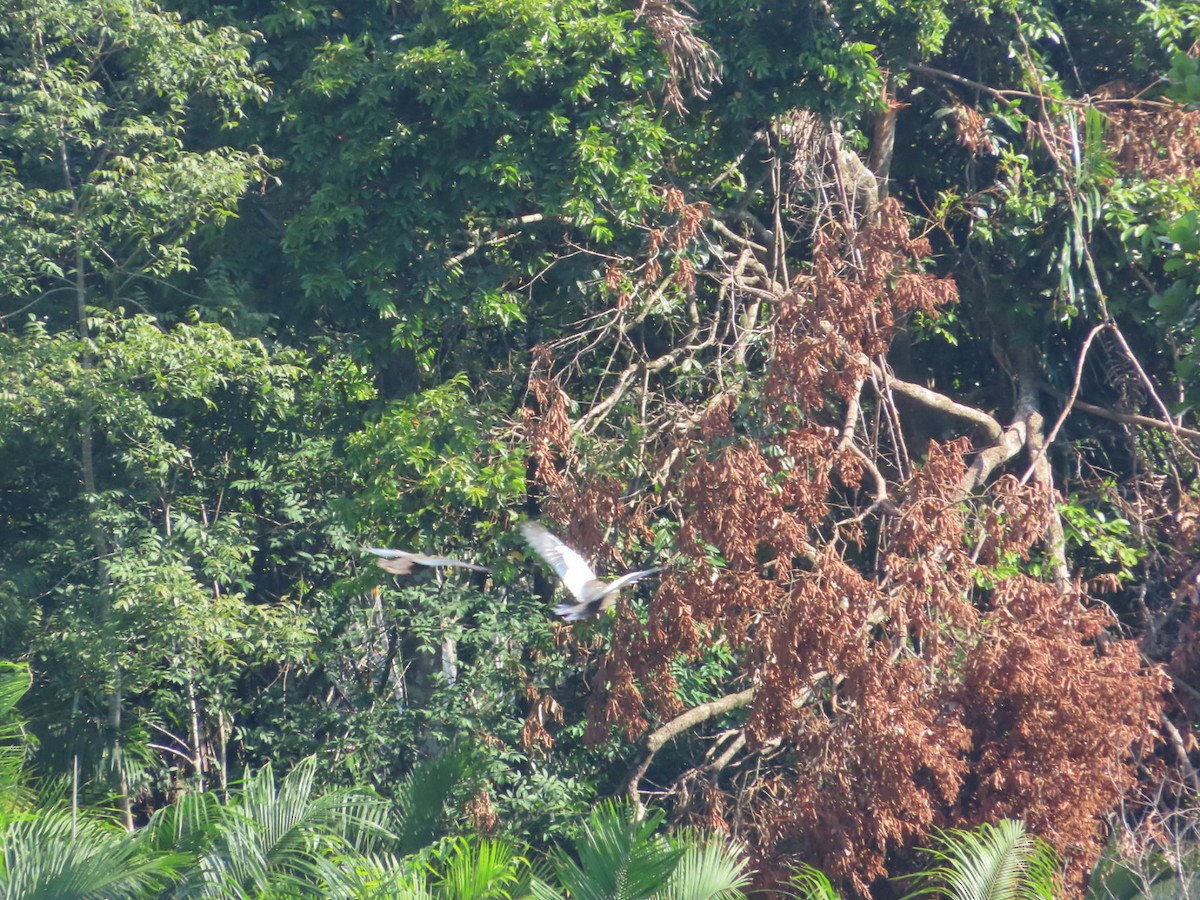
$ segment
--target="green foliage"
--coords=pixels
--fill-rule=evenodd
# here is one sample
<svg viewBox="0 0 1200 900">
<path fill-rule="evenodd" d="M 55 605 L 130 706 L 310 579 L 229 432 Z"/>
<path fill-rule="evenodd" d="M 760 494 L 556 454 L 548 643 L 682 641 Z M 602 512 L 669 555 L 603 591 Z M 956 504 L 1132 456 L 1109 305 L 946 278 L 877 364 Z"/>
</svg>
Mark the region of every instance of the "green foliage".
<svg viewBox="0 0 1200 900">
<path fill-rule="evenodd" d="M 1123 582 L 1133 581 L 1138 563 L 1146 554 L 1145 550 L 1134 543 L 1131 525 L 1127 519 L 1118 516 L 1110 517 L 1103 510 L 1082 502 L 1080 498 L 1074 495 L 1058 507 L 1063 519 L 1064 535 L 1070 547 L 1084 549 L 1100 563 L 1106 571 L 1112 572 Z"/>
<path fill-rule="evenodd" d="M 66 298 L 71 319 L 82 318 L 84 303 L 120 305 L 140 297 L 144 280 L 161 278 L 189 266 L 187 241 L 204 223 L 232 216 L 236 202 L 267 161 L 260 152 L 219 145 L 202 134 L 205 122 L 216 129 L 237 122 L 246 104 L 265 95 L 249 61 L 248 36 L 230 28 L 210 30 L 203 22 L 186 22 L 144 0 L 89 0 L 85 2 L 25 1 L 0 4 L 0 212 L 5 224 L 0 240 L 0 289 L 56 315 Z"/>
<path fill-rule="evenodd" d="M 560 897 L 564 888 L 574 897 L 653 898 L 657 900 L 736 900 L 747 881 L 745 856 L 720 838 L 682 832 L 669 838 L 656 833 L 663 817 L 639 824 L 624 810 L 608 804 L 594 812 L 576 849 L 584 866 L 616 864 L 621 872 L 589 868 L 586 873 L 559 851 L 554 867 L 575 880 L 558 884 L 548 872 L 540 872 L 515 842 L 473 835 L 447 838 L 419 845 L 400 835 L 420 810 L 410 809 L 395 817 L 384 800 L 361 790 L 318 788 L 316 759 L 307 759 L 277 783 L 269 766 L 236 787 L 226 802 L 213 792 L 188 793 L 155 814 L 147 826 L 131 836 L 86 812 L 43 809 L 0 822 L 5 840 L 0 851 L 0 889 L 6 897 L 267 897 L 428 898 L 432 900 L 512 900 L 530 897 Z M 410 793 L 407 802 L 420 802 L 423 792 Z"/>
<path fill-rule="evenodd" d="M 1122 860 L 1111 841 L 1090 875 L 1087 895 L 1090 900 L 1135 900 L 1146 897 L 1169 897 L 1182 896 L 1178 893 L 1181 886 L 1173 877 L 1172 866 L 1163 856 L 1156 854 L 1150 865 L 1139 865 Z"/>
<path fill-rule="evenodd" d="M 401 535 L 402 544 L 414 540 L 432 541 L 446 552 L 456 551 L 460 542 L 466 546 L 495 544 L 501 530 L 497 511 L 516 505 L 525 488 L 524 454 L 494 424 L 501 410 L 473 397 L 465 375 L 459 374 L 410 398 L 390 404 L 380 417 L 350 439 L 351 460 L 364 484 L 354 516 L 358 521 L 382 521 Z"/>
<path fill-rule="evenodd" d="M 651 43 L 632 24 L 632 13 L 620 7 L 560 0 L 553 3 L 421 3 L 402 14 L 370 16 L 359 31 L 317 45 L 304 73 L 280 100 L 291 172 L 316 182 L 290 220 L 283 247 L 310 305 L 338 301 L 340 316 L 382 313 L 393 325 L 391 342 L 415 349 L 425 371 L 452 353 L 455 367 L 466 368 L 489 329 L 506 329 L 525 316 L 517 285 L 546 264 L 538 248 L 542 232 L 565 225 L 602 244 L 657 203 L 651 181 L 668 144 L 666 128 L 642 93 L 655 73 Z M 277 16 L 267 19 L 268 28 L 295 27 Z M 368 232 L 375 248 L 359 252 L 360 236 Z M 358 198 L 352 211 L 342 199 L 350 194 Z"/>
<path fill-rule="evenodd" d="M 1059 860 L 1049 846 L 1026 831 L 1023 823 L 1013 820 L 1002 820 L 994 825 L 985 823 L 972 831 L 953 829 L 939 833 L 936 843 L 928 852 L 934 860 L 934 866 L 915 877 L 927 884 L 908 897 L 935 895 L 964 900 L 1053 900 L 1059 887 Z"/>
<path fill-rule="evenodd" d="M 0 822 L 0 895 L 31 900 L 59 900 L 66 897 L 88 900 L 145 897 L 176 879 L 190 859 L 184 854 L 148 854 L 141 836 L 128 834 L 118 827 L 64 809 L 50 809 L 27 816 L 4 817 Z"/>
<path fill-rule="evenodd" d="M 0 376 L 0 454 L 6 466 L 4 512 L 12 524 L 0 546 L 0 616 L 5 622 L 4 653 L 31 655 L 39 674 L 30 700 L 35 710 L 76 709 L 72 718 L 34 716 L 47 758 L 68 771 L 73 753 L 95 765 L 93 734 L 107 718 L 102 697 L 115 664 L 132 707 L 127 728 L 151 722 L 175 735 L 191 731 L 186 711 L 195 698 L 228 723 L 241 716 L 244 682 L 258 666 L 294 666 L 306 660 L 314 638 L 295 576 L 317 579 L 337 565 L 326 541 L 342 540 L 322 492 L 338 477 L 332 436 L 321 432 L 326 392 L 353 392 L 356 370 L 331 367 L 318 378 L 293 354 L 272 355 L 257 341 L 237 341 L 218 325 L 179 325 L 165 333 L 147 319 L 96 317 L 88 342 L 32 324 L 24 336 L 0 335 L 4 361 Z M 80 490 L 78 435 L 87 421 L 105 430 L 92 459 L 100 491 L 92 496 Z M 102 527 L 111 551 L 96 561 L 91 519 Z M 28 479 L 38 482 L 46 504 L 28 502 Z"/>
</svg>

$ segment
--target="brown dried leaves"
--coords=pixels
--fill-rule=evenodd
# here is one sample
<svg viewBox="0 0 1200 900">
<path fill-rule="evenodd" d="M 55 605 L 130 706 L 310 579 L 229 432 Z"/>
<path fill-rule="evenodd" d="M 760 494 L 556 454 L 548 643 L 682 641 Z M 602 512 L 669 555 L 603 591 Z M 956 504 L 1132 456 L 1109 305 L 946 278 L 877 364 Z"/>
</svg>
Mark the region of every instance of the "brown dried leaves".
<svg viewBox="0 0 1200 900">
<path fill-rule="evenodd" d="M 1089 870 L 1103 846 L 1102 817 L 1135 783 L 1133 763 L 1153 742 L 1167 681 L 1159 669 L 1144 669 L 1135 642 L 1108 639 L 1107 630 L 1115 621 L 1100 607 L 1086 607 L 1081 593 L 1060 594 L 1054 587 L 1022 576 L 1002 581 L 979 633 L 979 640 L 966 659 L 957 700 L 965 709 L 964 721 L 972 731 L 971 767 L 977 787 L 971 796 L 962 798 L 961 815 L 973 822 L 994 821 L 1003 817 L 1022 817 L 1033 831 L 1073 857 L 1077 872 Z"/>
<path fill-rule="evenodd" d="M 865 475 L 865 463 L 841 441 L 846 403 L 857 402 L 872 359 L 884 354 L 901 316 L 917 310 L 931 314 L 956 298 L 954 283 L 919 271 L 929 245 L 911 234 L 898 204 L 888 200 L 874 223 L 855 233 L 830 223 L 815 242 L 812 266 L 776 303 L 772 356 L 753 410 L 729 395 L 707 403 L 668 451 L 682 461 L 658 501 L 680 521 L 675 550 L 687 561 L 665 574 L 644 623 L 622 602 L 589 708 L 589 739 L 607 740 L 615 730 L 631 740 L 681 711 L 672 670 L 721 640 L 741 665 L 741 685 L 757 687 L 744 731 L 748 749 L 765 754 L 760 776 L 743 783 L 738 819 L 764 871 L 780 871 L 793 860 L 812 861 L 864 897 L 896 854 L 927 838 L 930 828 L 1016 815 L 1082 863 L 1095 857 L 1100 817 L 1132 782 L 1134 753 L 1154 739 L 1152 721 L 1164 684 L 1161 674 L 1142 669 L 1135 646 L 1107 636 L 1108 619 L 1082 597 L 1024 577 L 1003 580 L 990 598 L 976 588 L 975 542 L 983 563 L 1027 555 L 1046 532 L 1048 504 L 1044 489 L 1002 476 L 972 509 L 960 500 L 969 440 L 930 445 L 924 463 L 906 483 L 887 487 L 896 504 L 883 519 L 861 519 L 853 542 L 839 539 L 829 519 Z M 576 523 L 585 509 L 597 534 L 579 535 L 582 547 L 596 546 L 604 526 L 642 529 L 645 515 L 622 508 L 614 479 L 580 476 L 558 388 L 543 378 L 532 390 L 539 412 L 529 420 L 530 449 L 551 510 Z M 724 822 L 720 790 L 707 781 L 705 817 Z M 878 455 L 871 460 L 878 473 L 895 471 Z"/>
<path fill-rule="evenodd" d="M 954 281 L 914 271 L 913 266 L 931 252 L 927 239 L 911 237 L 908 222 L 895 199 L 881 203 L 877 224 L 853 233 L 835 222 L 817 234 L 810 273 L 796 278 L 790 291 L 779 300 L 773 363 L 766 377 L 765 394 L 772 403 L 794 403 L 806 410 L 821 410 L 830 392 L 843 400 L 852 396 L 859 381 L 868 373 L 866 360 L 886 352 L 900 316 L 919 310 L 935 316 L 940 308 L 958 299 Z"/>
</svg>

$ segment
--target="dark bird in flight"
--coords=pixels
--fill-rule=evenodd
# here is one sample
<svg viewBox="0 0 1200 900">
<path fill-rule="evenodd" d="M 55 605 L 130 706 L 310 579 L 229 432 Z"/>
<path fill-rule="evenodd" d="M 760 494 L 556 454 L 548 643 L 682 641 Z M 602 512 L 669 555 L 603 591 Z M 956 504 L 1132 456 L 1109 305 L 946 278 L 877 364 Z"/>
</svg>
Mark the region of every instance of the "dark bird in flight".
<svg viewBox="0 0 1200 900">
<path fill-rule="evenodd" d="M 575 604 L 562 604 L 554 608 L 554 613 L 570 621 L 596 616 L 613 604 L 620 589 L 650 575 L 661 572 L 661 567 L 631 572 L 607 583 L 600 581 L 593 570 L 578 553 L 565 544 L 537 522 L 527 520 L 520 528 L 526 541 L 554 570 L 569 592 L 579 601 Z"/>
<path fill-rule="evenodd" d="M 375 561 L 378 566 L 388 572 L 399 575 L 407 575 L 411 573 L 414 565 L 437 568 L 442 567 L 458 567 L 483 572 L 491 572 L 490 568 L 460 560 L 451 558 L 431 556 L 420 553 L 402 550 L 370 547 L 364 549 L 380 558 Z"/>
</svg>

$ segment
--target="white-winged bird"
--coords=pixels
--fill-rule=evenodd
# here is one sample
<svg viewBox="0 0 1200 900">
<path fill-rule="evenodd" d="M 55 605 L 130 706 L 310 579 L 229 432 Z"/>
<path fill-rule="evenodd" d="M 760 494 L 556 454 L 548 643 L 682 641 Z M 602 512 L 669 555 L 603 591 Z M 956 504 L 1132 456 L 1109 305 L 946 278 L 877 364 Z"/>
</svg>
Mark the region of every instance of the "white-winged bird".
<svg viewBox="0 0 1200 900">
<path fill-rule="evenodd" d="M 376 560 L 378 566 L 388 572 L 399 575 L 409 575 L 415 565 L 437 568 L 442 567 L 458 567 L 483 572 L 491 572 L 488 567 L 450 558 L 431 556 L 420 553 L 402 550 L 370 547 L 364 549 L 380 558 Z"/>
<path fill-rule="evenodd" d="M 578 553 L 565 544 L 537 522 L 527 520 L 520 528 L 526 541 L 554 570 L 567 589 L 579 602 L 575 604 L 562 604 L 554 608 L 554 613 L 570 621 L 596 616 L 614 603 L 620 589 L 650 575 L 661 572 L 661 567 L 631 572 L 607 583 L 599 580 L 593 570 Z"/>
</svg>

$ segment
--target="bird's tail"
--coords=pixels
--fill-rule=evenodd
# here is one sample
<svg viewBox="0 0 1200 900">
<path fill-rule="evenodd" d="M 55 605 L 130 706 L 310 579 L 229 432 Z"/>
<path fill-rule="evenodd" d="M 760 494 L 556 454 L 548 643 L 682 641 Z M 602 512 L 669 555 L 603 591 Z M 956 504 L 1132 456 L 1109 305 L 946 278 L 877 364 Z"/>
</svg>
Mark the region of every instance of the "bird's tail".
<svg viewBox="0 0 1200 900">
<path fill-rule="evenodd" d="M 553 610 L 553 612 L 567 621 L 577 621 L 589 617 L 589 612 L 590 604 L 586 603 L 572 604 L 564 604 L 557 605 Z"/>
</svg>

